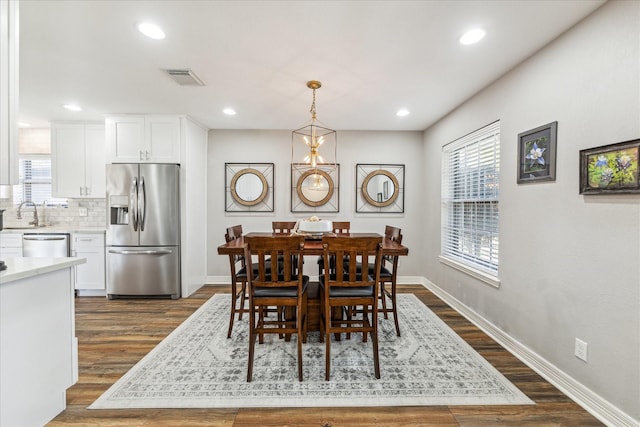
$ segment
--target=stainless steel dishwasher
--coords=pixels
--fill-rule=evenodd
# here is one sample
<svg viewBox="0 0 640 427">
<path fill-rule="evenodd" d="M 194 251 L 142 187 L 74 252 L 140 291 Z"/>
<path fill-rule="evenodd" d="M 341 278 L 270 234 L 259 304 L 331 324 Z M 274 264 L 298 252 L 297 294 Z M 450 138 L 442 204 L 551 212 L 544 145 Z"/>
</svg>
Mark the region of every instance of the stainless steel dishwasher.
<svg viewBox="0 0 640 427">
<path fill-rule="evenodd" d="M 70 257 L 70 234 L 66 233 L 23 233 L 23 257 Z"/>
</svg>

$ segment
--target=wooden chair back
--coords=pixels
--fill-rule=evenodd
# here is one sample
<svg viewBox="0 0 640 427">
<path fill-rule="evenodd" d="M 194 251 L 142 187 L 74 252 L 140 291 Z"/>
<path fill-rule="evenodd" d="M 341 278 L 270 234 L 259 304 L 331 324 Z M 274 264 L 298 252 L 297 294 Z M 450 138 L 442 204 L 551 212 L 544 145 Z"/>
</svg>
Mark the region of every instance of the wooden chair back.
<svg viewBox="0 0 640 427">
<path fill-rule="evenodd" d="M 396 242 L 401 245 L 403 236 L 401 233 L 401 229 L 393 226 L 387 225 L 385 228 L 385 238 L 389 240 Z M 382 263 L 384 267 L 385 266 L 390 263 L 393 265 L 393 271 L 395 275 L 395 270 L 397 266 L 399 257 L 397 256 L 387 256 L 389 255 L 383 257 Z"/>
<path fill-rule="evenodd" d="M 283 234 L 291 234 L 297 222 L 293 221 L 273 221 L 272 224 L 272 230 L 274 233 Z"/>
<path fill-rule="evenodd" d="M 348 234 L 350 231 L 350 222 L 348 221 L 333 221 L 332 225 L 333 229 L 333 233 L 338 234 Z"/>
<path fill-rule="evenodd" d="M 381 245 L 382 237 L 343 237 L 337 236 L 323 236 L 323 249 L 324 265 L 331 267 L 325 270 L 324 282 L 328 288 L 335 287 L 363 287 L 372 286 L 377 287 L 382 252 Z M 368 272 L 370 267 L 376 273 L 373 278 L 368 274 L 362 274 L 362 271 Z M 343 263 L 337 262 L 331 263 L 331 258 L 338 259 L 343 259 Z"/>
<path fill-rule="evenodd" d="M 242 225 L 236 225 L 226 229 L 225 240 L 227 243 L 236 239 L 242 236 L 243 232 Z M 232 276 L 235 276 L 236 268 L 236 264 L 240 263 L 238 270 L 245 266 L 244 255 L 229 255 L 231 264 L 231 270 Z"/>
<path fill-rule="evenodd" d="M 249 277 L 250 289 L 254 290 L 258 287 L 272 288 L 273 287 L 296 287 L 300 282 L 298 273 L 302 271 L 302 261 L 304 238 L 303 236 L 262 236 L 246 237 L 245 257 L 258 265 L 257 271 L 255 277 Z M 278 259 L 278 268 L 271 268 L 270 259 Z"/>
</svg>

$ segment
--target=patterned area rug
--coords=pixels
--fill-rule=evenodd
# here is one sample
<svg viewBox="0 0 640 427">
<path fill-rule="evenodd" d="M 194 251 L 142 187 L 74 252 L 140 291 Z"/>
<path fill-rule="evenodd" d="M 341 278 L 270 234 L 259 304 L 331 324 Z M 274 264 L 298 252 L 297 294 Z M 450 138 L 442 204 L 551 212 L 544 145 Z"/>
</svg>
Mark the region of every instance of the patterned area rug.
<svg viewBox="0 0 640 427">
<path fill-rule="evenodd" d="M 230 295 L 217 293 L 92 404 L 89 409 L 146 408 L 196 408 L 370 406 L 483 405 L 534 404 L 528 398 L 485 360 L 412 294 L 400 294 L 398 300 L 402 337 L 396 336 L 392 318 L 380 318 L 379 339 L 381 370 L 381 380 L 376 380 L 373 373 L 371 340 L 363 344 L 360 334 L 332 343 L 331 381 L 324 381 L 324 344 L 319 343 L 319 333 L 310 333 L 303 354 L 304 382 L 297 380 L 295 336 L 288 343 L 274 335 L 266 336 L 264 345 L 257 344 L 252 383 L 245 382 L 248 347 L 248 324 L 246 318 L 235 322 L 232 338 L 226 339 Z"/>
</svg>

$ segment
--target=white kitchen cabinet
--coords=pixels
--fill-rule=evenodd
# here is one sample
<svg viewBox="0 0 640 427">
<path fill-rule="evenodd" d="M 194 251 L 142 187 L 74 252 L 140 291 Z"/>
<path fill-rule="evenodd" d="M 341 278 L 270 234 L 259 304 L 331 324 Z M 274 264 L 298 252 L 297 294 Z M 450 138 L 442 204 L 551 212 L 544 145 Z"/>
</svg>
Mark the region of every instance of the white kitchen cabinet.
<svg viewBox="0 0 640 427">
<path fill-rule="evenodd" d="M 18 128 L 17 124 L 19 111 L 19 2 L 10 0 L 0 0 L 0 128 L 0 185 L 13 185 L 18 184 Z"/>
<path fill-rule="evenodd" d="M 162 116 L 150 115 L 140 116 L 132 115 L 130 116 L 113 116 L 106 119 L 106 132 L 108 159 L 109 163 L 180 163 L 180 153 L 181 129 L 179 116 Z"/>
<path fill-rule="evenodd" d="M 106 290 L 105 281 L 105 237 L 103 233 L 73 233 L 71 239 L 72 256 L 82 258 L 86 258 L 86 263 L 76 266 L 76 273 L 75 288 L 78 290 Z"/>
<path fill-rule="evenodd" d="M 22 257 L 22 233 L 3 233 L 0 237 L 0 259 L 4 260 L 4 258 L 11 257 Z"/>
<path fill-rule="evenodd" d="M 105 198 L 105 187 L 106 152 L 105 129 L 103 124 L 73 123 L 53 123 L 51 127 L 52 173 L 52 193 L 53 197 L 72 198 Z"/>
</svg>

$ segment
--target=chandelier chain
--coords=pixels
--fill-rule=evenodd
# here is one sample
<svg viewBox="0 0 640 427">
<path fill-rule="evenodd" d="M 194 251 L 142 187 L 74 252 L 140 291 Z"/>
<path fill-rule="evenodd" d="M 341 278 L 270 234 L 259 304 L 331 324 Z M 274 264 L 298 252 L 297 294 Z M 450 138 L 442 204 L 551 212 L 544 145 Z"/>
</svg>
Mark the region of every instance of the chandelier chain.
<svg viewBox="0 0 640 427">
<path fill-rule="evenodd" d="M 311 108 L 310 107 L 310 112 L 313 120 L 317 119 L 316 118 L 316 89 L 314 88 L 311 90 L 313 91 Z"/>
</svg>

